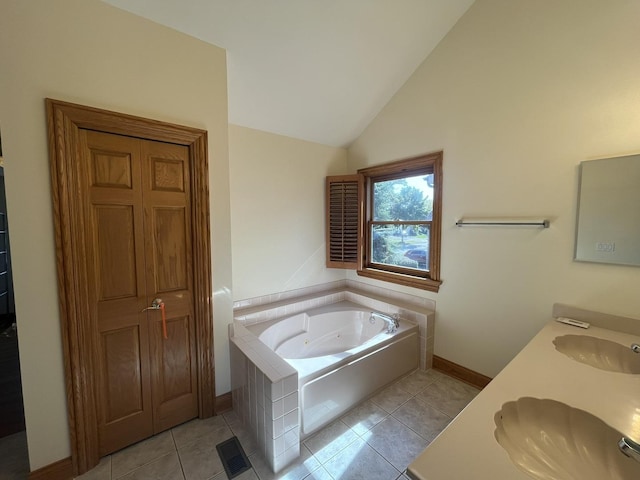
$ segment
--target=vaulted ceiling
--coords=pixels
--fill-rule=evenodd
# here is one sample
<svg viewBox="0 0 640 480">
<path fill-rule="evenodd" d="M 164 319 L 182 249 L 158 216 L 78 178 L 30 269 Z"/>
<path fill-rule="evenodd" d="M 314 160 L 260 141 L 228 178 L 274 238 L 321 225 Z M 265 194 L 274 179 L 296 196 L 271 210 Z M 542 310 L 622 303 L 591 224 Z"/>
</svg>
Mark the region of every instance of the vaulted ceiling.
<svg viewBox="0 0 640 480">
<path fill-rule="evenodd" d="M 229 123 L 334 146 L 348 146 L 366 127 L 475 0 L 103 0 L 108 3 L 223 48 L 227 50 L 229 115 Z"/>
</svg>

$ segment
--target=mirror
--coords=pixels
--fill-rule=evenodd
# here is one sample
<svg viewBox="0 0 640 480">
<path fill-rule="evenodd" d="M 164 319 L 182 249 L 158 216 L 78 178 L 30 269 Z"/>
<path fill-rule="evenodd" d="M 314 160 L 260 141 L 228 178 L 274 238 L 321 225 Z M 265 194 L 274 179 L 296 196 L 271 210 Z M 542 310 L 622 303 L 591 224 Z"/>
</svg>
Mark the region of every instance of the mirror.
<svg viewBox="0 0 640 480">
<path fill-rule="evenodd" d="M 630 265 L 640 265 L 640 155 L 627 156 L 581 162 L 578 207 L 575 260 L 581 261 Z"/>
</svg>

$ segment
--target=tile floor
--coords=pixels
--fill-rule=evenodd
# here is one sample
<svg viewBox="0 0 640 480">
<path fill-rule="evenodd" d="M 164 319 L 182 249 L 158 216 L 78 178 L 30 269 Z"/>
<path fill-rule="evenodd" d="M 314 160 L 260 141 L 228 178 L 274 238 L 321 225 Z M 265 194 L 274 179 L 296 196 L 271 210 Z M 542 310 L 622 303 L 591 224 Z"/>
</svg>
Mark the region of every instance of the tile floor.
<svg viewBox="0 0 640 480">
<path fill-rule="evenodd" d="M 477 389 L 434 370 L 415 372 L 391 385 L 304 441 L 301 447 L 301 458 L 276 475 L 271 472 L 247 431 L 242 428 L 233 412 L 208 419 L 191 421 L 107 457 L 94 469 L 81 476 L 79 480 L 226 480 L 227 477 L 214 445 L 236 435 L 254 467 L 236 478 L 240 480 L 271 480 L 275 479 L 298 480 L 346 480 L 350 479 L 383 480 L 406 480 L 405 470 L 414 459 L 478 393 Z"/>
</svg>

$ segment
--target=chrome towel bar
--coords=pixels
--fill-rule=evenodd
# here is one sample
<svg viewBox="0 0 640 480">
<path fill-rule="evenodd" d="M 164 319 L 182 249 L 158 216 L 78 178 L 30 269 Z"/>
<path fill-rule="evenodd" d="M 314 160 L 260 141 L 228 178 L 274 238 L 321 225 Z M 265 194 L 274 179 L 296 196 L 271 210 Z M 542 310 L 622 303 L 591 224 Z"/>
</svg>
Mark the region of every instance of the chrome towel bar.
<svg viewBox="0 0 640 480">
<path fill-rule="evenodd" d="M 509 220 L 487 219 L 460 219 L 456 222 L 456 226 L 460 227 L 467 226 L 525 226 L 549 228 L 551 222 L 547 219 L 535 220 Z"/>
</svg>

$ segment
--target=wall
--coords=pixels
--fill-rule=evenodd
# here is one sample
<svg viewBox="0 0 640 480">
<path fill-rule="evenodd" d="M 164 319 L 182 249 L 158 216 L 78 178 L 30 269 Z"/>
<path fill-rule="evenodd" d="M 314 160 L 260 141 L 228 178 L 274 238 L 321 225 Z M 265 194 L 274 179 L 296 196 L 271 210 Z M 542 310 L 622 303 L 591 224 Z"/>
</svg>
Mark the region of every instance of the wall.
<svg viewBox="0 0 640 480">
<path fill-rule="evenodd" d="M 0 21 L 0 111 L 14 271 L 15 295 L 30 464 L 32 471 L 70 455 L 69 447 L 60 332 L 44 98 L 49 97 L 191 126 L 208 130 L 212 221 L 214 316 L 216 320 L 216 350 L 227 345 L 226 324 L 231 321 L 231 268 L 230 259 L 226 66 L 225 51 L 94 0 L 35 0 L 23 1 L 3 0 Z M 216 358 L 218 395 L 230 390 L 228 358 Z"/>
<path fill-rule="evenodd" d="M 230 124 L 229 133 L 233 282 L 233 298 L 239 300 L 300 288 L 346 278 L 343 270 L 325 268 L 324 215 L 324 203 L 325 175 L 346 173 L 346 150 L 238 126 Z"/>
<path fill-rule="evenodd" d="M 349 170 L 432 151 L 444 149 L 442 288 L 438 294 L 423 293 L 437 302 L 435 354 L 493 377 L 550 318 L 552 303 L 561 302 L 621 315 L 638 317 L 640 268 L 573 262 L 578 164 L 583 160 L 640 152 L 640 29 L 636 28 L 640 12 L 640 1 L 565 0 L 561 2 L 530 0 L 478 0 L 349 149 Z M 453 225 L 458 217 L 474 216 L 544 216 L 552 220 L 550 229 L 458 228 Z"/>
</svg>

